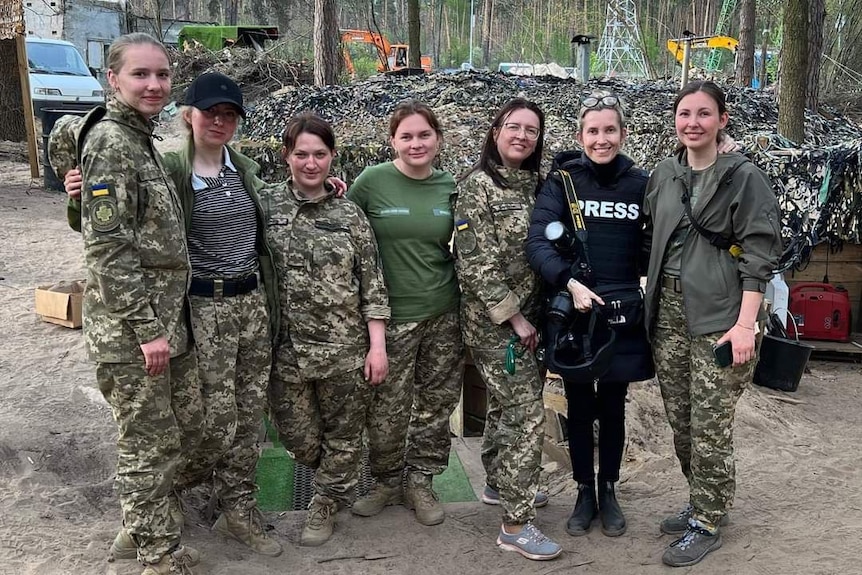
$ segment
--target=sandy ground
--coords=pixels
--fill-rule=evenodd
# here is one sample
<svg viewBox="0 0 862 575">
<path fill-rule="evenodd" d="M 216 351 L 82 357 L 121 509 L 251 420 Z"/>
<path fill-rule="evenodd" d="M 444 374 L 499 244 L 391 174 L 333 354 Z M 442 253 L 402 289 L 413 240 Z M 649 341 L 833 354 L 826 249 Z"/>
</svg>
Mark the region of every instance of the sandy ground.
<svg viewBox="0 0 862 575">
<path fill-rule="evenodd" d="M 0 352 L 0 574 L 139 574 L 136 562 L 106 563 L 106 551 L 120 524 L 117 500 L 112 490 L 116 432 L 109 410 L 94 387 L 94 368 L 85 357 L 81 332 L 41 322 L 32 309 L 34 286 L 83 277 L 80 239 L 66 226 L 63 196 L 30 183 L 27 165 L 0 160 L 0 333 L 5 334 Z M 533 563 L 497 549 L 493 542 L 499 523 L 499 510 L 479 503 L 447 505 L 448 521 L 429 529 L 416 523 L 404 508 L 391 508 L 375 519 L 358 519 L 342 513 L 336 535 L 322 548 L 308 549 L 297 547 L 303 513 L 268 514 L 276 535 L 285 542 L 285 553 L 279 558 L 261 558 L 211 533 L 193 508 L 186 541 L 203 552 L 200 574 L 349 573 L 388 574 L 573 573 L 598 574 L 671 572 L 660 563 L 661 551 L 671 539 L 658 533 L 657 521 L 685 501 L 684 481 L 671 454 L 669 433 L 655 385 L 641 384 L 631 391 L 629 409 L 629 442 L 619 497 L 629 517 L 628 534 L 612 540 L 595 529 L 586 538 L 569 538 L 562 528 L 573 503 L 571 481 L 551 462 L 543 478 L 553 496 L 549 506 L 539 511 L 538 525 L 563 544 L 566 553 L 551 563 Z M 731 524 L 724 531 L 724 546 L 699 566 L 677 571 L 685 573 L 792 574 L 860 573 L 862 517 L 862 408 L 859 364 L 812 362 L 792 405 L 774 398 L 787 395 L 754 387 L 741 400 L 737 421 L 738 493 Z M 476 487 L 482 483 L 476 440 L 454 440 Z"/>
</svg>

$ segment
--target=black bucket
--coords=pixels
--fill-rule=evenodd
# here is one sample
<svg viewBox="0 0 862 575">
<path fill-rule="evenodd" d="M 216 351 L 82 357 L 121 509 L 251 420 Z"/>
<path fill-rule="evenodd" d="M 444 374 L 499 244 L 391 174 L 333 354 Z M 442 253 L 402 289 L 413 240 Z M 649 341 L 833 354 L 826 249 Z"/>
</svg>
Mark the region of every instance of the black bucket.
<svg viewBox="0 0 862 575">
<path fill-rule="evenodd" d="M 793 392 L 797 389 L 813 348 L 809 345 L 795 340 L 787 339 L 766 334 L 761 342 L 760 357 L 755 369 L 753 380 L 755 384 L 783 391 Z"/>
</svg>

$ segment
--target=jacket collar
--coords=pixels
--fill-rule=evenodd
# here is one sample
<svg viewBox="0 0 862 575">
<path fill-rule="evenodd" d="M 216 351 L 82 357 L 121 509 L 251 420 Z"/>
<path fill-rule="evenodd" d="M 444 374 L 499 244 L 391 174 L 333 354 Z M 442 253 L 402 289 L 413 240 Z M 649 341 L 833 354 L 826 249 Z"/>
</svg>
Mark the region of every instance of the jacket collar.
<svg viewBox="0 0 862 575">
<path fill-rule="evenodd" d="M 236 174 L 238 171 L 232 160 L 229 152 L 227 146 L 223 146 L 222 152 L 223 158 L 223 166 Z M 208 188 L 208 184 L 199 176 L 192 171 L 191 174 L 191 183 L 193 190 L 198 191 Z M 191 146 L 194 146 L 193 142 L 193 138 L 189 137 L 192 141 Z"/>
<path fill-rule="evenodd" d="M 150 119 L 143 116 L 136 110 L 118 99 L 115 95 L 106 102 L 106 107 L 108 116 L 111 120 L 129 127 L 143 134 L 150 138 L 153 137 L 154 124 Z"/>
<path fill-rule="evenodd" d="M 586 170 L 595 175 L 596 171 L 594 164 L 582 150 L 571 150 L 558 153 L 554 158 L 551 169 L 551 171 L 562 169 L 572 172 L 580 170 Z M 614 176 L 617 179 L 630 170 L 634 165 L 634 161 L 623 153 L 619 153 L 614 160 L 616 164 L 616 168 Z"/>
<path fill-rule="evenodd" d="M 742 154 L 735 152 L 718 154 L 715 164 L 715 174 L 718 181 L 723 181 L 733 174 L 739 167 L 751 161 L 747 157 Z M 675 157 L 677 161 L 672 163 L 675 179 L 681 179 L 686 182 L 689 181 L 692 169 L 688 164 L 687 157 L 687 151 L 683 149 L 677 153 Z"/>
</svg>

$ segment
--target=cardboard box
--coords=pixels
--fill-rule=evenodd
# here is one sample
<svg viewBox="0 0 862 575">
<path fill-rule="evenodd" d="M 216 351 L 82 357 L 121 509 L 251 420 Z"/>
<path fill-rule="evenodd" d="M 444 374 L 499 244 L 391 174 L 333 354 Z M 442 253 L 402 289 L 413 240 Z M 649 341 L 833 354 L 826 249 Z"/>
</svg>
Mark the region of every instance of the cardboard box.
<svg viewBox="0 0 862 575">
<path fill-rule="evenodd" d="M 35 291 L 35 312 L 40 315 L 42 320 L 71 328 L 79 328 L 82 324 L 82 298 L 85 285 L 85 280 L 62 282 L 53 285 L 37 287 Z"/>
</svg>

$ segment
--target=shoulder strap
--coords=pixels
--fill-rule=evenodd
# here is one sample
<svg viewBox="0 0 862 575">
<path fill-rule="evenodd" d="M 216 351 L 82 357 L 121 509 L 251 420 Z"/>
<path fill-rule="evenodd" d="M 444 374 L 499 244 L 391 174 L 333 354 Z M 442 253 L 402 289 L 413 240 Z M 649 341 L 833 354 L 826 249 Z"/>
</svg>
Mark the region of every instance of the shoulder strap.
<svg viewBox="0 0 862 575">
<path fill-rule="evenodd" d="M 102 105 L 94 108 L 86 114 L 83 125 L 78 135 L 76 146 L 77 166 L 82 167 L 82 151 L 86 136 L 91 128 L 104 118 L 107 110 Z"/>
<path fill-rule="evenodd" d="M 556 170 L 561 177 L 569 206 L 575 233 L 586 232 L 585 224 L 571 176 L 567 170 Z"/>
<path fill-rule="evenodd" d="M 717 232 L 710 231 L 698 222 L 693 215 L 692 210 L 689 191 L 687 185 L 683 184 L 683 191 L 681 197 L 685 212 L 693 228 L 712 245 L 721 250 L 726 250 L 730 252 L 733 257 L 737 257 L 743 252 L 742 247 L 731 240 Z M 729 174 L 722 180 L 719 185 L 723 185 L 729 181 L 729 177 L 739 166 L 733 168 Z"/>
</svg>

